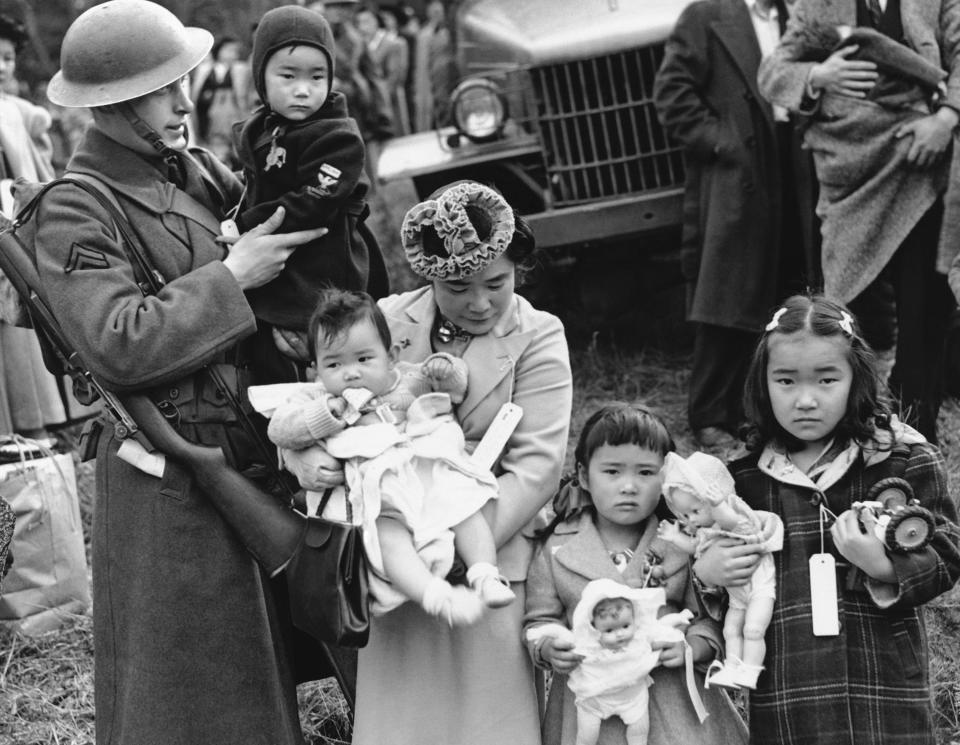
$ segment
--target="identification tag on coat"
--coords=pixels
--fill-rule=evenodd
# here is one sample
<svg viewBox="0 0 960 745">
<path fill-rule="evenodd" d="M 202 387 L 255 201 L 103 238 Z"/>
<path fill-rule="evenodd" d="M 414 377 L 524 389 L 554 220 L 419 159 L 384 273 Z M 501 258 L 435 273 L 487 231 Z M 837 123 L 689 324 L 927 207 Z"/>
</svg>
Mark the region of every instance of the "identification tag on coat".
<svg viewBox="0 0 960 745">
<path fill-rule="evenodd" d="M 836 636 L 840 633 L 838 609 L 838 602 L 835 559 L 830 553 L 819 553 L 811 556 L 809 562 L 811 597 L 811 609 L 813 632 L 814 636 Z"/>
<path fill-rule="evenodd" d="M 479 469 L 490 470 L 494 465 L 522 417 L 523 411 L 521 407 L 508 401 L 500 409 L 472 454 L 472 461 Z"/>
</svg>

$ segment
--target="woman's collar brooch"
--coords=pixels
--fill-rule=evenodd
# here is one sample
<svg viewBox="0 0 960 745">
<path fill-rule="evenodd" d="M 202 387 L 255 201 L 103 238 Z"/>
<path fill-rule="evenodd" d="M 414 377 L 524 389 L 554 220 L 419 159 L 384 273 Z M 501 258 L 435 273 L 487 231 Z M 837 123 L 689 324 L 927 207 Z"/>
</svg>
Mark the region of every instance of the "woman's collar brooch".
<svg viewBox="0 0 960 745">
<path fill-rule="evenodd" d="M 443 317 L 439 322 L 437 330 L 437 336 L 440 342 L 444 344 L 449 344 L 455 341 L 469 341 L 473 335 Z"/>
</svg>

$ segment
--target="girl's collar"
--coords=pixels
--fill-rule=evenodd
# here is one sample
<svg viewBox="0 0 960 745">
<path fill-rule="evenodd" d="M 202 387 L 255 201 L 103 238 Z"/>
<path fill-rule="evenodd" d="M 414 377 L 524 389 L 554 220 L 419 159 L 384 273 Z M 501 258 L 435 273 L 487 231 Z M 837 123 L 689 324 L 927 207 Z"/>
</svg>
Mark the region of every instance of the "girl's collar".
<svg viewBox="0 0 960 745">
<path fill-rule="evenodd" d="M 926 442 L 923 435 L 893 416 L 890 430 L 877 428 L 874 437 L 865 442 L 853 441 L 845 446 L 832 441 L 815 462 L 809 474 L 803 472 L 793 464 L 784 448 L 777 443 L 767 443 L 758 460 L 760 470 L 778 481 L 823 491 L 838 482 L 859 457 L 863 458 L 865 468 L 882 462 L 888 458 L 895 443 L 910 445 Z"/>
</svg>

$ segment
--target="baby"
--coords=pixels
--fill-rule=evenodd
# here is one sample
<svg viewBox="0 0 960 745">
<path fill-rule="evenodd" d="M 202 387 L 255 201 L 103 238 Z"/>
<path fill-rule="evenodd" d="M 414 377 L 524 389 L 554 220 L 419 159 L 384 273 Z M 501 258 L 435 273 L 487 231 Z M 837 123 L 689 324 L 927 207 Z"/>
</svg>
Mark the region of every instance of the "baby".
<svg viewBox="0 0 960 745">
<path fill-rule="evenodd" d="M 483 607 L 496 608 L 510 604 L 515 596 L 498 572 L 494 539 L 480 508 L 497 494 L 496 480 L 489 470 L 478 468 L 465 453 L 463 432 L 452 416 L 452 406 L 461 402 L 466 394 L 467 370 L 462 360 L 447 354 L 435 354 L 419 365 L 400 362 L 385 319 L 373 299 L 365 293 L 331 289 L 322 291 L 308 329 L 317 368 L 317 383 L 295 385 L 293 394 L 273 411 L 268 430 L 269 439 L 282 448 L 301 450 L 322 443 L 330 454 L 344 460 L 350 505 L 362 515 L 365 544 L 373 569 L 390 583 L 371 578 L 374 612 L 384 613 L 408 599 L 418 601 L 428 613 L 445 618 L 451 625 L 472 623 L 480 617 Z M 454 546 L 468 567 L 466 577 L 471 589 L 452 586 L 443 579 L 452 566 Z"/>
<path fill-rule="evenodd" d="M 729 606 L 723 623 L 727 654 L 725 663 L 714 662 L 706 684 L 732 688 L 755 688 L 766 652 L 764 636 L 771 619 L 776 595 L 775 565 L 771 552 L 782 549 L 783 533 L 782 521 L 775 514 L 754 511 L 734 493 L 734 481 L 722 461 L 711 455 L 696 451 L 685 459 L 675 453 L 667 453 L 662 471 L 664 497 L 669 507 L 695 535 L 682 531 L 674 521 L 661 521 L 658 536 L 697 557 L 718 537 L 732 537 L 748 542 L 764 543 L 765 551 L 750 581 L 744 586 L 728 588 Z"/>
<path fill-rule="evenodd" d="M 652 649 L 651 642 L 673 642 L 684 639 L 682 629 L 689 625 L 693 613 L 687 610 L 657 618 L 657 611 L 666 601 L 665 591 L 661 588 L 634 589 L 613 580 L 604 578 L 588 582 L 573 613 L 573 630 L 551 623 L 535 627 L 527 632 L 528 641 L 533 642 L 544 636 L 572 639 L 583 660 L 568 676 L 568 686 L 575 695 L 577 711 L 577 745 L 594 745 L 598 740 L 602 720 L 618 715 L 625 724 L 627 745 L 646 745 L 649 732 L 648 690 L 653 681 L 649 674 L 659 662 L 660 651 Z"/>
</svg>

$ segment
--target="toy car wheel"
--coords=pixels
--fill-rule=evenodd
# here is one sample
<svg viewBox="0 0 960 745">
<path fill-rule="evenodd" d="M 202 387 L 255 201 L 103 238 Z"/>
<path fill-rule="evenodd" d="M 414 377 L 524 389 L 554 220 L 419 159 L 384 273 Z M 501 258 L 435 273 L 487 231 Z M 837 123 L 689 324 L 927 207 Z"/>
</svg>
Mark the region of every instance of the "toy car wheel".
<svg viewBox="0 0 960 745">
<path fill-rule="evenodd" d="M 912 486 L 904 479 L 897 477 L 890 477 L 877 482 L 868 493 L 867 500 L 881 503 L 885 510 L 894 511 L 907 506 L 914 496 Z"/>
<path fill-rule="evenodd" d="M 891 517 L 890 521 L 887 526 L 884 543 L 893 551 L 909 552 L 918 550 L 928 543 L 933 533 L 935 525 L 932 514 L 922 507 L 912 506 L 903 509 Z"/>
</svg>

